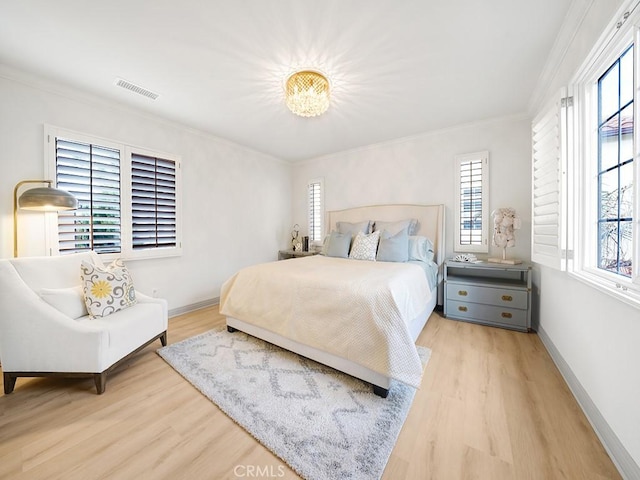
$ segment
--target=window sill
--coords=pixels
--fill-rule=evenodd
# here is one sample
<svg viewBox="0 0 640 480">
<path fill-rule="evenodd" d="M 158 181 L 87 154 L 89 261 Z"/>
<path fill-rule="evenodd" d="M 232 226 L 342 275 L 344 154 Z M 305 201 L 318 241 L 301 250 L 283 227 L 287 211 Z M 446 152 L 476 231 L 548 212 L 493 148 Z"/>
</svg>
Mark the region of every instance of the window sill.
<svg viewBox="0 0 640 480">
<path fill-rule="evenodd" d="M 126 253 L 111 253 L 99 254 L 100 258 L 105 262 L 110 262 L 116 259 L 121 259 L 124 261 L 132 261 L 158 259 L 182 256 L 182 248 L 168 248 L 166 249 L 156 249 L 142 250 Z"/>
<path fill-rule="evenodd" d="M 569 272 L 569 275 L 585 284 L 598 290 L 614 298 L 640 310 L 640 292 L 633 287 L 626 286 L 597 274 L 592 273 L 587 270 Z"/>
</svg>

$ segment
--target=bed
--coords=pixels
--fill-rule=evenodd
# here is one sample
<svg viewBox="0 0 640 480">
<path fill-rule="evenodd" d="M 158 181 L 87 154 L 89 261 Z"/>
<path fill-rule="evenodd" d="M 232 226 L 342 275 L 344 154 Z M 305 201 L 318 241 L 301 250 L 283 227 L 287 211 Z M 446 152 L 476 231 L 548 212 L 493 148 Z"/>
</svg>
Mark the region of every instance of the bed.
<svg viewBox="0 0 640 480">
<path fill-rule="evenodd" d="M 393 222 L 404 219 L 418 219 L 413 235 L 430 239 L 433 245 L 433 264 L 428 267 L 421 262 L 373 262 L 318 255 L 256 265 L 240 270 L 223 285 L 221 290 L 220 311 L 225 317 L 229 332 L 239 330 L 368 382 L 378 396 L 386 397 L 392 380 L 396 380 L 417 388 L 421 382 L 422 368 L 414 343 L 435 307 L 442 299 L 442 263 L 444 259 L 444 205 L 379 205 L 327 212 L 327 234 L 340 222 L 354 223 L 369 220 L 379 222 Z"/>
</svg>

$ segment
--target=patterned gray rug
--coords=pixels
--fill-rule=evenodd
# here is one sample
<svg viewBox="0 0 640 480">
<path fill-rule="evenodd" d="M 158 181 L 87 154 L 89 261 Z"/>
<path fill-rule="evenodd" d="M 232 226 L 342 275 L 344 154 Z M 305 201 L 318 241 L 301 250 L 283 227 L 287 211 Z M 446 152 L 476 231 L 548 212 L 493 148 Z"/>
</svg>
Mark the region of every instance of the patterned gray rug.
<svg viewBox="0 0 640 480">
<path fill-rule="evenodd" d="M 229 333 L 224 329 L 216 329 L 158 350 L 158 354 L 222 410 L 304 478 L 309 480 L 346 479 L 380 479 L 414 398 L 415 389 L 396 382 L 392 383 L 388 397 L 384 399 L 374 395 L 369 384 L 240 332 Z M 432 353 L 426 347 L 418 347 L 420 357 L 425 365 Z"/>
</svg>

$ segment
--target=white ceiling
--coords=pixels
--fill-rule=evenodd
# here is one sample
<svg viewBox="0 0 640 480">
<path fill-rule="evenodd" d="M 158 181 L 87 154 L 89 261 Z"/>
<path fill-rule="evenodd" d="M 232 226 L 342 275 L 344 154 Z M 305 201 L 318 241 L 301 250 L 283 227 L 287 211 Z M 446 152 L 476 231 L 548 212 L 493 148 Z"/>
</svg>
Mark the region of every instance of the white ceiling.
<svg viewBox="0 0 640 480">
<path fill-rule="evenodd" d="M 484 119 L 525 112 L 572 0 L 107 0 L 0 0 L 0 63 L 188 125 L 288 161 L 304 159 Z M 299 67 L 313 67 L 327 73 L 332 82 L 332 100 L 328 113 L 316 118 L 299 118 L 288 111 L 283 100 L 283 82 L 288 73 Z M 117 76 L 160 94 L 155 102 L 113 85 Z"/>
</svg>

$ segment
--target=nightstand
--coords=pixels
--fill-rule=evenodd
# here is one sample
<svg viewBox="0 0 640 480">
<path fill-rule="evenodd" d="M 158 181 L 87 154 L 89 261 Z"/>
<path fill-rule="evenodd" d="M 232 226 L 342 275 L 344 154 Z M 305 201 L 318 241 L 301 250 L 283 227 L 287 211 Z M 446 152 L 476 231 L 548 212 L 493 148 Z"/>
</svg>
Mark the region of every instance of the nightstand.
<svg viewBox="0 0 640 480">
<path fill-rule="evenodd" d="M 527 264 L 510 265 L 504 264 L 459 262 L 449 260 L 444 263 L 444 317 L 527 332 L 531 327 L 531 266 Z"/>
<path fill-rule="evenodd" d="M 320 252 L 312 251 L 304 251 L 284 250 L 280 250 L 278 253 L 278 260 L 282 260 L 287 259 L 301 257 L 312 256 L 317 254 Z"/>
</svg>

